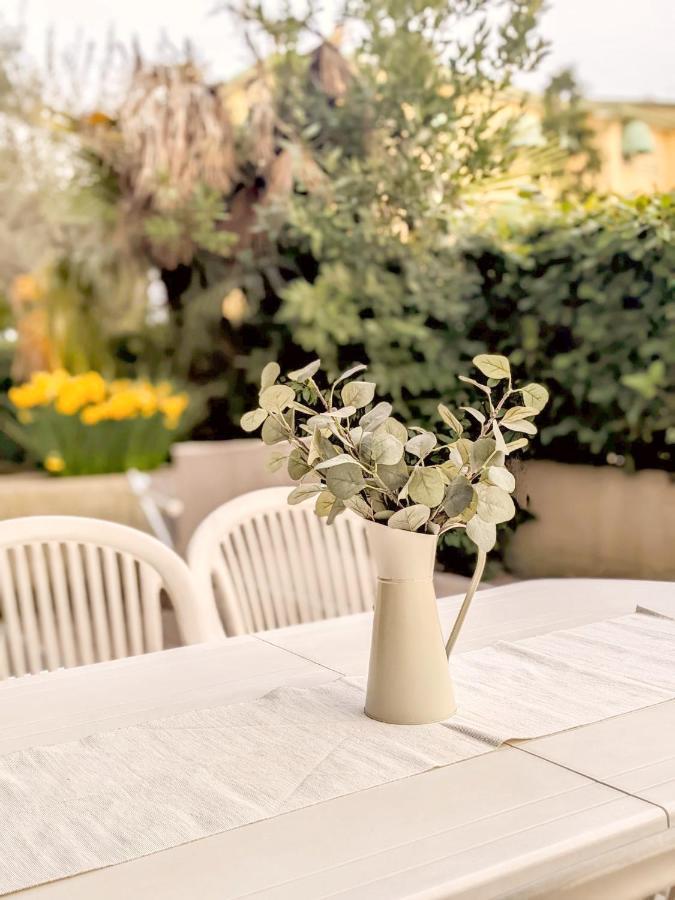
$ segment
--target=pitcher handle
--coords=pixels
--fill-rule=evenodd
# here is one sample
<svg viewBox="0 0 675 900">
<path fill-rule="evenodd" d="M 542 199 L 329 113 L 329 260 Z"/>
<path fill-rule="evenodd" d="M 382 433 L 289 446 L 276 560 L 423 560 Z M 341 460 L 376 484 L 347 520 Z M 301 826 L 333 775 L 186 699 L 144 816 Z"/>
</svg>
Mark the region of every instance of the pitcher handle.
<svg viewBox="0 0 675 900">
<path fill-rule="evenodd" d="M 486 562 L 486 552 L 479 548 L 475 567 L 470 584 L 446 644 L 445 648 L 448 659 L 457 640 L 465 618 L 474 595 L 482 578 Z"/>
</svg>

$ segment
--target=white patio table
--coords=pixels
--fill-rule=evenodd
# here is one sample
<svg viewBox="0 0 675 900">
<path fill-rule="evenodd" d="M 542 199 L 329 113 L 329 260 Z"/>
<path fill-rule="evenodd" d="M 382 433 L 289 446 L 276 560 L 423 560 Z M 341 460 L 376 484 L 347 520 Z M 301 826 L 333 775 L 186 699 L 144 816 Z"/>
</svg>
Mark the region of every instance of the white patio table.
<svg viewBox="0 0 675 900">
<path fill-rule="evenodd" d="M 329 897 L 389 900 L 396 898 L 607 897 L 618 900 L 640 896 L 630 876 L 623 874 L 611 889 L 594 887 L 595 873 L 631 859 L 635 877 L 652 892 L 675 880 L 675 803 L 675 704 L 675 700 L 533 741 L 521 741 L 483 755 L 235 829 L 128 862 L 26 890 L 14 896 L 44 900 L 111 900 L 115 898 L 212 898 L 257 897 L 299 900 Z M 364 614 L 10 681 L 0 685 L 0 753 L 56 743 L 179 712 L 256 698 L 281 685 L 308 686 L 366 672 L 371 616 Z M 539 580 L 486 590 L 477 595 L 457 652 L 632 613 L 639 606 L 675 617 L 675 584 L 627 581 Z M 460 596 L 439 601 L 444 628 L 448 629 L 461 600 Z"/>
</svg>

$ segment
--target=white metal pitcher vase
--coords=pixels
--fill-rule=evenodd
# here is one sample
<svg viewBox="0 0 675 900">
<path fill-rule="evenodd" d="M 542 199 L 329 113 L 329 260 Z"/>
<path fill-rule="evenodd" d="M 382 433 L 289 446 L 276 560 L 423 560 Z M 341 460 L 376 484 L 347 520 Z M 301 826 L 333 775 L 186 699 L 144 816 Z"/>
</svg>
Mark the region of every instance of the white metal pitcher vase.
<svg viewBox="0 0 675 900">
<path fill-rule="evenodd" d="M 368 523 L 367 535 L 377 572 L 377 583 L 365 712 L 369 717 L 390 724 L 408 725 L 433 723 L 447 719 L 457 710 L 449 669 L 448 658 L 467 609 L 482 574 L 484 555 L 479 560 L 468 592 L 450 638 L 445 645 L 439 619 L 433 582 L 433 575 L 437 544 L 437 536 L 389 528 L 380 524 Z"/>
</svg>

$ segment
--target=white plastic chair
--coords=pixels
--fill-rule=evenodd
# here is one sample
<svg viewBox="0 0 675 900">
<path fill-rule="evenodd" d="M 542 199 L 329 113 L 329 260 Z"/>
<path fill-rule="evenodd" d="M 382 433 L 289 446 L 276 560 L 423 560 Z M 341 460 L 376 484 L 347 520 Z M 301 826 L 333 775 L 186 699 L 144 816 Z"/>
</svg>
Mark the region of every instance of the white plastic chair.
<svg viewBox="0 0 675 900">
<path fill-rule="evenodd" d="M 38 516 L 0 521 L 0 678 L 86 664 L 159 650 L 164 646 L 161 610 L 161 594 L 164 589 L 175 610 L 180 633 L 185 643 L 195 643 L 222 635 L 222 628 L 208 595 L 200 597 L 196 594 L 194 581 L 184 561 L 154 537 L 123 525 L 91 518 L 62 516 Z"/>
<path fill-rule="evenodd" d="M 188 547 L 187 558 L 201 593 L 212 595 L 221 613 L 227 635 L 234 635 L 359 612 L 372 608 L 374 596 L 375 576 L 367 545 L 363 520 L 347 510 L 330 526 L 313 512 L 313 502 L 290 506 L 286 503 L 291 487 L 273 487 L 245 494 L 226 503 L 207 516 L 195 532 Z"/>
</svg>

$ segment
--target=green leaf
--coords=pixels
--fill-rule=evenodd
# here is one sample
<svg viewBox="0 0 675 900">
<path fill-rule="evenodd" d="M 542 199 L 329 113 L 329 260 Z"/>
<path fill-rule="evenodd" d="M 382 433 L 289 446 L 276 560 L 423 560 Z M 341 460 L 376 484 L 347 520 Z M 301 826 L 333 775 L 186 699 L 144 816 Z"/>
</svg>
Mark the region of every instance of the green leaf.
<svg viewBox="0 0 675 900">
<path fill-rule="evenodd" d="M 408 488 L 408 494 L 412 500 L 419 504 L 423 504 L 430 507 L 438 506 L 444 498 L 445 486 L 442 476 L 436 467 L 416 467 L 412 472 Z"/>
<path fill-rule="evenodd" d="M 338 499 L 345 500 L 350 498 L 361 491 L 365 485 L 362 470 L 358 464 L 353 462 L 342 464 L 326 470 L 326 486 Z"/>
<path fill-rule="evenodd" d="M 388 520 L 387 525 L 391 527 L 414 532 L 423 526 L 428 520 L 431 512 L 428 506 L 421 504 L 417 504 L 412 506 L 402 508 L 395 512 Z"/>
<path fill-rule="evenodd" d="M 478 498 L 477 515 L 485 521 L 497 524 L 508 521 L 515 515 L 515 507 L 512 499 L 506 491 L 499 487 L 481 481 L 474 487 Z"/>
<path fill-rule="evenodd" d="M 458 516 L 471 504 L 474 494 L 474 490 L 468 480 L 462 476 L 458 476 L 448 485 L 443 502 L 443 508 L 447 515 L 451 518 Z"/>
<path fill-rule="evenodd" d="M 374 397 L 376 387 L 375 383 L 358 381 L 354 381 L 345 385 L 341 392 L 342 400 L 345 406 L 349 407 L 360 408 L 364 407 L 371 403 Z"/>
<path fill-rule="evenodd" d="M 269 412 L 280 412 L 287 408 L 295 398 L 295 392 L 289 385 L 275 385 L 267 386 L 260 394 L 260 406 Z"/>
<path fill-rule="evenodd" d="M 503 379 L 510 378 L 511 374 L 509 361 L 505 356 L 497 355 L 481 354 L 473 358 L 473 363 L 483 374 L 490 378 L 497 379 Z"/>
<path fill-rule="evenodd" d="M 322 486 L 319 484 L 300 484 L 289 494 L 287 501 L 290 505 L 296 505 L 306 500 L 317 493 L 322 491 Z"/>
<path fill-rule="evenodd" d="M 501 466 L 490 466 L 487 471 L 487 477 L 490 483 L 510 493 L 515 490 L 516 483 L 513 474 L 505 468 Z"/>
<path fill-rule="evenodd" d="M 384 401 L 377 404 L 368 412 L 362 416 L 359 423 L 364 431 L 374 431 L 380 427 L 390 416 L 392 411 L 392 407 L 390 403 Z"/>
<path fill-rule="evenodd" d="M 274 384 L 279 376 L 281 371 L 277 362 L 269 362 L 263 369 L 261 375 L 261 391 Z"/>
<path fill-rule="evenodd" d="M 536 426 L 528 420 L 524 419 L 523 420 L 504 423 L 506 428 L 511 431 L 525 433 L 530 435 L 534 435 L 538 432 Z"/>
<path fill-rule="evenodd" d="M 463 427 L 460 422 L 445 404 L 438 404 L 438 412 L 443 422 L 456 432 L 459 437 L 463 432 Z"/>
<path fill-rule="evenodd" d="M 288 373 L 288 378 L 297 382 L 307 382 L 317 373 L 320 367 L 321 363 L 320 359 L 316 359 L 305 366 L 292 372 Z"/>
<path fill-rule="evenodd" d="M 405 450 L 423 460 L 427 455 L 433 451 L 437 444 L 436 437 L 432 432 L 424 431 L 415 435 L 406 442 L 405 446 Z"/>
<path fill-rule="evenodd" d="M 374 462 L 379 465 L 395 465 L 402 459 L 404 450 L 403 445 L 397 438 L 390 434 L 379 430 L 373 437 L 371 448 L 371 455 Z"/>
<path fill-rule="evenodd" d="M 494 523 L 486 522 L 477 515 L 471 518 L 466 526 L 466 531 L 469 538 L 481 549 L 487 553 L 493 548 L 496 542 L 496 527 Z"/>
<path fill-rule="evenodd" d="M 307 464 L 301 453 L 300 449 L 296 447 L 291 452 L 288 458 L 288 464 L 287 469 L 289 477 L 293 480 L 296 481 L 300 480 L 306 474 L 311 471 L 311 467 Z"/>
<path fill-rule="evenodd" d="M 377 433 L 385 432 L 392 435 L 404 445 L 408 439 L 408 432 L 405 426 L 394 418 L 389 417 L 385 420 L 381 426 L 377 429 Z"/>
<path fill-rule="evenodd" d="M 258 408 L 258 409 L 247 412 L 241 417 L 240 424 L 241 428 L 246 432 L 253 432 L 261 425 L 262 425 L 268 416 L 268 412 L 264 409 Z"/>
<path fill-rule="evenodd" d="M 473 407 L 462 406 L 460 409 L 472 416 L 478 423 L 482 425 L 485 423 L 486 419 L 485 415 L 480 411 Z"/>
<path fill-rule="evenodd" d="M 530 383 L 520 390 L 526 405 L 540 411 L 546 406 L 549 398 L 549 392 L 545 387 L 537 383 Z"/>
</svg>

